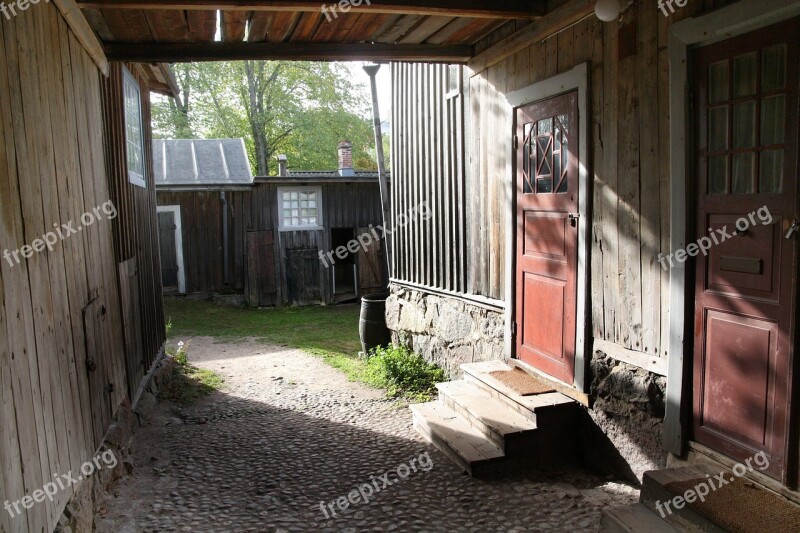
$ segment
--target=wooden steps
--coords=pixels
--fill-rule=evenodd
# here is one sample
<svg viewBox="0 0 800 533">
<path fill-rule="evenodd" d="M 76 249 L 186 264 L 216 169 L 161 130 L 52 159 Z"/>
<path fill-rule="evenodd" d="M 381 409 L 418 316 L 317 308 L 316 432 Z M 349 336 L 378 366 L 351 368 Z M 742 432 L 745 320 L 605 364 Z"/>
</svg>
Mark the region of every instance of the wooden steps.
<svg viewBox="0 0 800 533">
<path fill-rule="evenodd" d="M 496 370 L 511 370 L 502 362 L 461 365 L 466 379 L 437 385 L 440 395 L 439 401 L 412 406 L 415 427 L 420 434 L 471 475 L 478 477 L 484 475 L 518 471 L 519 467 L 534 466 L 553 461 L 573 461 L 576 455 L 575 424 L 577 420 L 578 404 L 560 393 L 549 393 L 534 397 L 523 397 L 487 374 Z"/>
</svg>

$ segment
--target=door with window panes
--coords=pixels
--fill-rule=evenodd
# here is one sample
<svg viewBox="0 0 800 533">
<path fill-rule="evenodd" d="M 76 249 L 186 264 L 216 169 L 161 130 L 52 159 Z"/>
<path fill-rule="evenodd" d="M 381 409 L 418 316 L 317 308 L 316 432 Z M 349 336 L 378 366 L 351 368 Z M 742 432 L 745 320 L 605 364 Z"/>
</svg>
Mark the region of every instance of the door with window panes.
<svg viewBox="0 0 800 533">
<path fill-rule="evenodd" d="M 799 236 L 793 225 L 798 219 L 797 157 L 798 151 L 798 69 L 800 18 L 696 50 L 693 55 L 693 109 L 695 129 L 696 195 L 696 239 L 712 236 L 715 243 L 708 252 L 697 256 L 695 272 L 693 439 L 742 462 L 762 450 L 770 458 L 769 475 L 786 482 L 790 438 L 791 390 L 797 280 L 797 244 Z"/>
</svg>

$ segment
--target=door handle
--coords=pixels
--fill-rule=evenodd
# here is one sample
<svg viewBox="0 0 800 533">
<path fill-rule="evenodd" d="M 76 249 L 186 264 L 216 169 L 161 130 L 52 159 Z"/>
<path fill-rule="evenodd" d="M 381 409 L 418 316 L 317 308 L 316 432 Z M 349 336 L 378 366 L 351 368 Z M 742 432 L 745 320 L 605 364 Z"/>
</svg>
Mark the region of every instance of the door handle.
<svg viewBox="0 0 800 533">
<path fill-rule="evenodd" d="M 568 220 L 569 220 L 572 227 L 576 227 L 577 225 L 578 219 L 580 218 L 580 214 L 575 213 L 571 213 L 569 214 L 568 215 Z"/>
<path fill-rule="evenodd" d="M 795 218 L 792 222 L 791 226 L 785 235 L 785 239 L 791 239 L 798 230 L 800 230 L 800 220 L 796 219 Z"/>
</svg>

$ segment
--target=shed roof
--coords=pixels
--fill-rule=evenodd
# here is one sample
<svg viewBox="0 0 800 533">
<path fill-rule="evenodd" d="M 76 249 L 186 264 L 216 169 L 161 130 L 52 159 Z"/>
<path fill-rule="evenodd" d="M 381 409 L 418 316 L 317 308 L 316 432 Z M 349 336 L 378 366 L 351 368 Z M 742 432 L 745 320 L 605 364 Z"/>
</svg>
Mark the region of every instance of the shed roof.
<svg viewBox="0 0 800 533">
<path fill-rule="evenodd" d="M 153 151 L 155 182 L 157 186 L 250 186 L 254 180 L 243 138 L 235 139 L 191 140 L 153 140 Z"/>
</svg>

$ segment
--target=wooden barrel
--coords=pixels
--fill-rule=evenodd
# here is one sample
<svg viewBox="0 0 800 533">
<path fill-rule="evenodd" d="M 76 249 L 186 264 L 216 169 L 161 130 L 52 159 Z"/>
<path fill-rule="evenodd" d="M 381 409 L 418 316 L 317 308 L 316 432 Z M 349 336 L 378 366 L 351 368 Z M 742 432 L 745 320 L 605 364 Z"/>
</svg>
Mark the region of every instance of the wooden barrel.
<svg viewBox="0 0 800 533">
<path fill-rule="evenodd" d="M 389 294 L 374 294 L 362 298 L 362 306 L 359 326 L 360 338 L 364 355 L 368 357 L 372 350 L 378 347 L 387 347 L 391 342 L 391 334 L 387 326 L 385 314 L 386 310 L 386 300 Z"/>
</svg>

